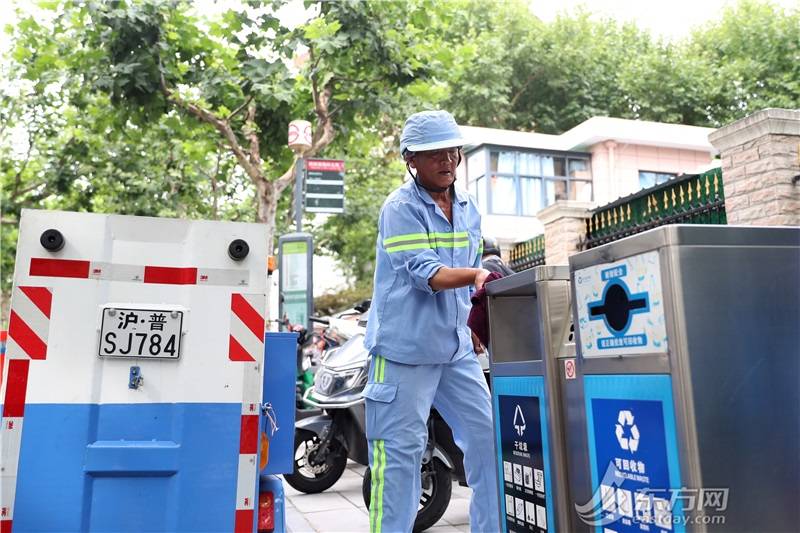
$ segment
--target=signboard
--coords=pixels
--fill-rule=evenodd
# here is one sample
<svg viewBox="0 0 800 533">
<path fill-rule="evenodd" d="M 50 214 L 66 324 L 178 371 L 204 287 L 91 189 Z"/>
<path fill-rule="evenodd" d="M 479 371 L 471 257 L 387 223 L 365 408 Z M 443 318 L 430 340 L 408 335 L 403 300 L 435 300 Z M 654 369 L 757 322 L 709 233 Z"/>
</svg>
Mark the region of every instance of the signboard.
<svg viewBox="0 0 800 533">
<path fill-rule="evenodd" d="M 502 519 L 508 532 L 520 532 L 527 531 L 539 533 L 548 529 L 552 524 L 548 525 L 546 498 L 546 485 L 541 421 L 540 398 L 532 396 L 502 395 L 497 396 L 498 403 L 503 480 L 501 486 L 501 498 L 504 502 L 505 515 Z"/>
<path fill-rule="evenodd" d="M 582 353 L 583 357 L 602 357 L 650 353 L 667 353 L 668 345 L 659 256 L 657 250 L 612 263 L 597 265 L 576 271 L 574 275 Z"/>
<path fill-rule="evenodd" d="M 575 506 L 584 523 L 595 526 L 598 533 L 664 533 L 684 530 L 674 416 L 671 401 L 671 384 L 669 376 L 660 375 L 638 376 L 587 376 L 585 382 L 594 498 L 586 506 Z"/>
<path fill-rule="evenodd" d="M 306 211 L 310 212 L 331 213 L 344 213 L 344 186 L 345 160 L 306 159 Z"/>
<path fill-rule="evenodd" d="M 308 328 L 308 320 L 312 312 L 313 300 L 312 266 L 313 244 L 311 235 L 306 233 L 294 233 L 279 237 L 279 291 L 280 295 L 279 304 L 279 315 L 281 320 L 287 317 L 291 324 L 299 324 Z"/>
</svg>

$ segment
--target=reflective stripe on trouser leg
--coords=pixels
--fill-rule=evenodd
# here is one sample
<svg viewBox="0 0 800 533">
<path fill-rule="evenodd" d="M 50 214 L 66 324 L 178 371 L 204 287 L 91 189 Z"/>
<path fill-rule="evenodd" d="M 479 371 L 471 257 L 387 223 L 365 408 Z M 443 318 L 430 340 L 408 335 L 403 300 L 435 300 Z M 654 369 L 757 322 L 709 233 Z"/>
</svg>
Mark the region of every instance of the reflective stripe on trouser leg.
<svg viewBox="0 0 800 533">
<path fill-rule="evenodd" d="M 396 394 L 381 398 L 378 394 L 387 392 L 386 388 L 373 395 L 368 395 L 365 388 L 367 433 L 372 474 L 372 488 L 370 510 L 370 528 L 373 533 L 407 533 L 411 531 L 417 512 L 421 490 L 420 467 L 427 439 L 427 420 L 441 372 L 441 365 L 406 365 L 376 357 L 371 367 L 369 384 L 383 384 L 388 388 L 395 387 Z"/>
<path fill-rule="evenodd" d="M 380 533 L 381 529 L 383 509 L 383 496 L 385 465 L 385 444 L 383 440 L 377 440 L 373 442 L 373 457 L 371 473 L 371 494 L 369 514 L 370 518 L 370 531 L 376 533 Z"/>
<path fill-rule="evenodd" d="M 491 398 L 479 363 L 476 357 L 468 356 L 455 362 L 445 365 L 434 402 L 434 405 L 451 428 L 456 443 L 464 453 L 464 464 L 467 483 L 473 490 L 470 505 L 470 528 L 473 533 L 487 533 L 497 531 L 500 526 L 497 473 L 493 452 L 494 448 L 494 431 L 491 412 Z"/>
<path fill-rule="evenodd" d="M 381 519 L 383 503 L 383 477 L 385 461 L 385 448 L 383 439 L 370 442 L 372 448 L 371 483 L 371 491 L 369 515 L 370 521 L 370 531 L 380 533 L 381 529 Z M 374 358 L 373 382 L 378 383 L 382 383 L 383 379 L 383 373 L 382 371 L 385 366 L 385 358 L 376 355 Z"/>
</svg>

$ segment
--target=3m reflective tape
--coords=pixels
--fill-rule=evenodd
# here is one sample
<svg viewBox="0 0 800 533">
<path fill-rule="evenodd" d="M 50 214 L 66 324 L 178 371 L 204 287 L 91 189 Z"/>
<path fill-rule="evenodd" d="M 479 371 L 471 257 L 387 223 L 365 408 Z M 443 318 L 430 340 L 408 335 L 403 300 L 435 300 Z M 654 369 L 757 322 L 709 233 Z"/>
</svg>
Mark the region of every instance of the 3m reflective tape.
<svg viewBox="0 0 800 533">
<path fill-rule="evenodd" d="M 169 267 L 145 266 L 144 271 L 144 283 L 166 284 L 187 285 L 194 285 L 197 281 L 197 273 L 198 269 L 195 267 Z"/>
<path fill-rule="evenodd" d="M 3 533 L 11 531 L 18 473 L 24 410 L 30 359 L 11 359 L 9 363 L 6 389 L 3 408 L 2 423 L 0 427 L 0 464 L 2 468 L 0 472 L 0 523 Z"/>
<path fill-rule="evenodd" d="M 35 359 L 45 359 L 47 352 L 47 342 L 49 334 L 51 308 L 52 304 L 52 291 L 47 287 L 20 286 L 14 288 L 12 292 L 12 301 L 9 316 L 9 326 L 6 350 L 8 359 L 30 358 Z"/>
<path fill-rule="evenodd" d="M 255 513 L 253 509 L 247 510 L 237 510 L 235 513 L 235 520 L 234 533 L 252 533 L 253 529 L 253 524 L 255 517 Z"/>
<path fill-rule="evenodd" d="M 229 269 L 217 268 L 160 266 L 156 265 L 136 265 L 111 263 L 100 261 L 89 261 L 37 258 L 31 258 L 30 275 L 44 277 L 78 278 L 111 281 L 179 285 L 202 285 L 247 287 L 250 283 L 250 271 L 246 269 Z"/>
<path fill-rule="evenodd" d="M 41 258 L 31 258 L 30 264 L 29 275 L 34 276 L 77 278 L 89 278 L 90 261 L 61 259 Z"/>
<path fill-rule="evenodd" d="M 4 425 L 7 417 L 8 419 L 24 416 L 24 411 L 30 361 L 29 359 L 10 359 L 8 362 L 8 371 L 2 417 Z"/>
<path fill-rule="evenodd" d="M 265 326 L 263 310 L 266 295 L 260 294 L 242 294 L 234 293 L 231 297 L 231 313 L 229 343 L 229 359 L 233 361 L 252 362 L 259 361 L 263 358 Z"/>
</svg>

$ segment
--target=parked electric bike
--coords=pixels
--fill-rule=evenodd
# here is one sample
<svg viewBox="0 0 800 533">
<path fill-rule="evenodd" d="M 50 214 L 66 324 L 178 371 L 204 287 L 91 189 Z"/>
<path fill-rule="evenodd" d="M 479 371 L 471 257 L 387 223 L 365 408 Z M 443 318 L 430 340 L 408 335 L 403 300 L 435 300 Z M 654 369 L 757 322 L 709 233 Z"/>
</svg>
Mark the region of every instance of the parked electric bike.
<svg viewBox="0 0 800 533">
<path fill-rule="evenodd" d="M 308 493 L 322 492 L 336 483 L 344 471 L 348 457 L 359 464 L 368 465 L 368 448 L 365 430 L 365 415 L 364 400 L 361 394 L 367 381 L 369 366 L 368 352 L 363 348 L 363 331 L 352 337 L 340 347 L 329 350 L 316 374 L 314 386 L 305 393 L 304 401 L 311 406 L 323 409 L 324 414 L 297 421 L 295 433 L 295 471 L 285 477 L 286 481 L 297 490 Z M 454 442 L 451 430 L 436 411 L 432 410 L 428 423 L 428 441 L 422 463 L 422 491 L 414 531 L 423 531 L 437 522 L 445 512 L 451 496 L 452 478 L 466 486 L 463 464 L 463 455 Z M 365 473 L 362 489 L 365 505 L 370 505 L 370 468 Z"/>
</svg>

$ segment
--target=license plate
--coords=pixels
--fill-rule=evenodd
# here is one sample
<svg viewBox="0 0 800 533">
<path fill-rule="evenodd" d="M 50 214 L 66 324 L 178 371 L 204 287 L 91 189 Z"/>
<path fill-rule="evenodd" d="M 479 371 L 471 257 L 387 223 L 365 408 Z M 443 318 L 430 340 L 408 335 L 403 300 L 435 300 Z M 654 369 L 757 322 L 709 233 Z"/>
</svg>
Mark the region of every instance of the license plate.
<svg viewBox="0 0 800 533">
<path fill-rule="evenodd" d="M 183 317 L 183 311 L 175 310 L 149 309 L 103 308 L 99 349 L 98 356 L 145 358 L 158 358 L 179 359 Z"/>
</svg>

